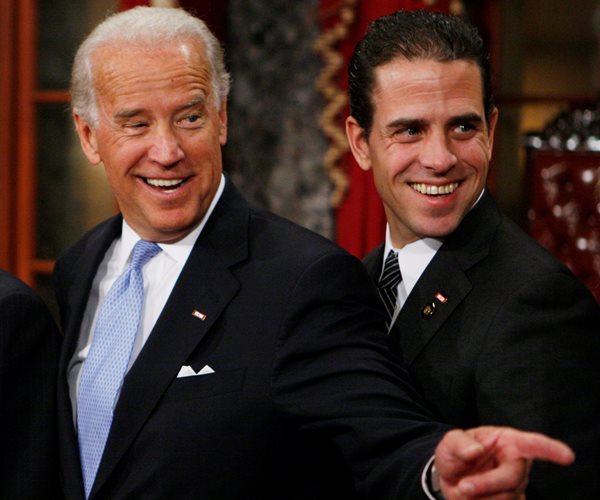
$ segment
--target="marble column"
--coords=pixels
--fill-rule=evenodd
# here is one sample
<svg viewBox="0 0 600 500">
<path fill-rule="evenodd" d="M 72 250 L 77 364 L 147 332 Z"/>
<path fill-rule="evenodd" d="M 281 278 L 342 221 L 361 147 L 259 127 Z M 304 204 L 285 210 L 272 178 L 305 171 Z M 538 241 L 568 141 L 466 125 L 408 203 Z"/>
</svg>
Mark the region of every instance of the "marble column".
<svg viewBox="0 0 600 500">
<path fill-rule="evenodd" d="M 229 69 L 232 75 L 232 88 L 228 105 L 229 117 L 229 139 L 225 151 L 225 168 L 245 195 L 253 202 L 330 238 L 334 235 L 332 210 L 330 204 L 331 186 L 323 167 L 323 157 L 328 144 L 318 125 L 318 119 L 324 101 L 313 85 L 323 65 L 312 47 L 318 32 L 317 0 L 229 0 L 227 42 L 226 46 Z"/>
</svg>

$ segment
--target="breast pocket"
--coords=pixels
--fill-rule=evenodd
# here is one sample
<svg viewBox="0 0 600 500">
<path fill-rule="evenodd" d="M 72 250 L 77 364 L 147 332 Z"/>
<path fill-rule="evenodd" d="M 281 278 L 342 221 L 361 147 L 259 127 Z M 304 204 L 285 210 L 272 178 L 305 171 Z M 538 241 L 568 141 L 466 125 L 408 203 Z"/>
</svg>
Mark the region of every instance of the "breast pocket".
<svg viewBox="0 0 600 500">
<path fill-rule="evenodd" d="M 241 391 L 244 385 L 244 381 L 246 376 L 246 368 L 240 368 L 229 370 L 219 371 L 214 373 L 177 378 L 172 382 L 163 399 L 163 402 L 188 400 L 202 398 L 206 398 Z"/>
</svg>

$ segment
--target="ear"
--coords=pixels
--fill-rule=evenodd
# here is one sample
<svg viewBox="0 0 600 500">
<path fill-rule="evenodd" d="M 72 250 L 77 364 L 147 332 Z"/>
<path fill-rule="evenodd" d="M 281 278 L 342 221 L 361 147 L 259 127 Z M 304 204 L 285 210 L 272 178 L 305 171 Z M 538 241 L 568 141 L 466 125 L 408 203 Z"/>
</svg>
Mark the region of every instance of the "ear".
<svg viewBox="0 0 600 500">
<path fill-rule="evenodd" d="M 491 159 L 493 147 L 494 139 L 495 132 L 499 114 L 498 108 L 494 107 L 491 113 L 488 134 L 488 141 L 489 145 L 488 152 L 488 161 Z"/>
<path fill-rule="evenodd" d="M 346 126 L 346 133 L 350 148 L 353 155 L 361 169 L 367 171 L 372 167 L 368 139 L 363 128 L 359 124 L 354 117 L 350 116 L 346 120 L 345 124 Z"/>
<path fill-rule="evenodd" d="M 74 113 L 73 117 L 74 119 L 76 130 L 78 134 L 83 151 L 88 161 L 94 165 L 98 164 L 102 161 L 98 149 L 98 143 L 96 135 L 96 130 L 84 119 L 78 114 Z"/>
<path fill-rule="evenodd" d="M 222 146 L 226 144 L 227 140 L 227 100 L 226 98 L 221 102 L 221 106 L 218 114 L 220 122 L 219 137 L 219 141 Z"/>
</svg>

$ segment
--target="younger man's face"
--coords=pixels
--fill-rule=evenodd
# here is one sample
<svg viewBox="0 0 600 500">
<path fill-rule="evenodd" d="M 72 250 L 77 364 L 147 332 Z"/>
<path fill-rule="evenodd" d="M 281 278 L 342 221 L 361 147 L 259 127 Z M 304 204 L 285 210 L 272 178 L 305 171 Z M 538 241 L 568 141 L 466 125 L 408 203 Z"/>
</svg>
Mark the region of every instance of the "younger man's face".
<svg viewBox="0 0 600 500">
<path fill-rule="evenodd" d="M 493 142 L 493 134 L 497 119 L 497 111 L 492 112 L 489 127 L 485 118 L 481 72 L 475 63 L 467 61 L 440 62 L 422 59 L 411 61 L 401 58 L 396 59 L 375 69 L 375 84 L 372 98 L 374 111 L 372 128 L 368 138 L 352 116 L 347 120 L 347 132 L 353 153 L 362 169 L 372 169 L 376 187 L 383 202 L 394 246 L 400 248 L 409 243 L 425 237 L 443 237 L 454 231 L 477 199 L 485 186 Z"/>
</svg>

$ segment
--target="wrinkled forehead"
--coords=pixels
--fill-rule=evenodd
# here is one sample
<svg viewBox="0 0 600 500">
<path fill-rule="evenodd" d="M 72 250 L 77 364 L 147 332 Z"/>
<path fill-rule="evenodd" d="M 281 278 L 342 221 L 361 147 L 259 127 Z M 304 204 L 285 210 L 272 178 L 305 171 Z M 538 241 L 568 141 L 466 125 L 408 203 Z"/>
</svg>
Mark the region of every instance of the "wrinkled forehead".
<svg viewBox="0 0 600 500">
<path fill-rule="evenodd" d="M 108 79 L 127 79 L 128 74 L 138 71 L 142 73 L 177 65 L 183 65 L 210 78 L 211 74 L 211 69 L 204 45 L 199 40 L 187 37 L 165 40 L 153 40 L 123 43 L 117 40 L 109 42 L 96 48 L 91 55 L 91 68 L 94 85 L 99 91 Z M 166 73 L 165 78 L 170 77 Z"/>
<path fill-rule="evenodd" d="M 112 115 L 116 109 L 144 109 L 149 110 L 170 109 L 183 101 L 202 99 L 215 105 L 211 80 L 211 69 L 200 45 L 186 41 L 179 41 L 158 46 L 143 44 L 132 45 L 123 50 L 118 50 L 114 47 L 107 46 L 97 50 L 94 75 L 93 79 L 97 105 Z"/>
</svg>

